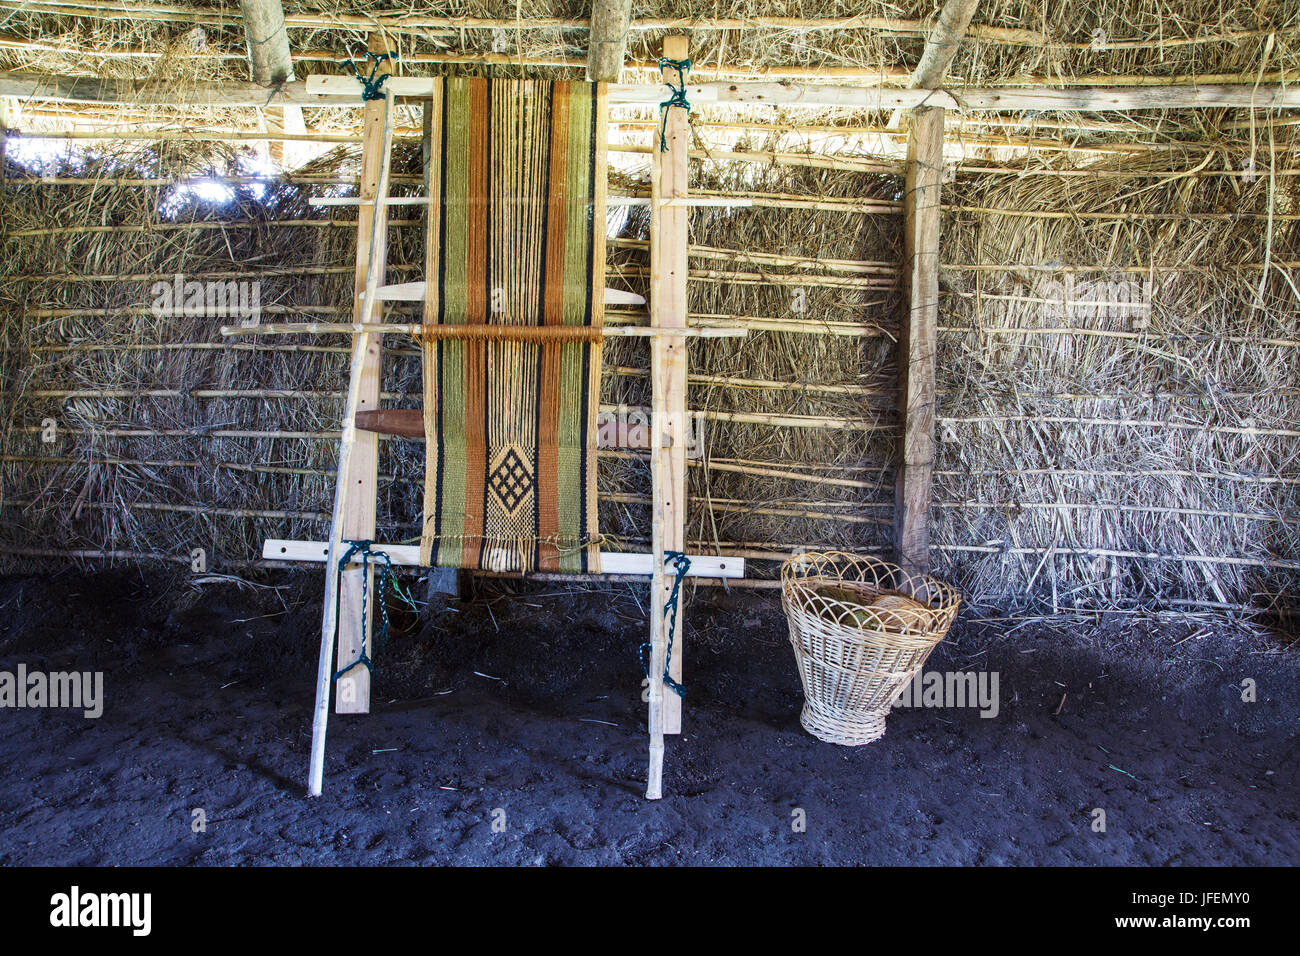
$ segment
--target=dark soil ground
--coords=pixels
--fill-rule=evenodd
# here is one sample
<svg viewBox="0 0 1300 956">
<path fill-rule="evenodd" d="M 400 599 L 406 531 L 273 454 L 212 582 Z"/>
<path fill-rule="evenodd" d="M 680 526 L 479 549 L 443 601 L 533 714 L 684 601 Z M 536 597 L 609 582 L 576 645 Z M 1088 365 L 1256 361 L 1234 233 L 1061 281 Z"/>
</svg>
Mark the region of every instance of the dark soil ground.
<svg viewBox="0 0 1300 956">
<path fill-rule="evenodd" d="M 256 586 L 213 578 L 197 585 L 132 572 L 0 578 L 0 670 L 102 670 L 106 707 L 97 721 L 66 710 L 0 710 L 0 864 L 1158 864 L 1300 864 L 1300 650 L 1283 635 L 1116 618 L 1099 626 L 960 620 L 925 669 L 998 671 L 1001 711 L 987 720 L 974 709 L 897 709 L 882 741 L 850 749 L 819 742 L 799 727 L 801 693 L 778 600 L 772 593 L 700 591 L 688 608 L 686 734 L 669 740 L 663 801 L 643 800 L 646 746 L 637 652 L 646 630 L 643 587 L 567 592 L 540 585 L 493 586 L 420 616 L 394 607 L 394 635 L 379 656 L 373 714 L 331 719 L 324 797 L 304 798 L 319 629 L 320 575 L 287 573 Z M 1255 681 L 1257 701 L 1241 700 L 1246 678 Z M 206 814 L 206 832 L 193 832 L 194 810 Z M 1096 809 L 1105 810 L 1106 832 L 1093 832 Z"/>
</svg>

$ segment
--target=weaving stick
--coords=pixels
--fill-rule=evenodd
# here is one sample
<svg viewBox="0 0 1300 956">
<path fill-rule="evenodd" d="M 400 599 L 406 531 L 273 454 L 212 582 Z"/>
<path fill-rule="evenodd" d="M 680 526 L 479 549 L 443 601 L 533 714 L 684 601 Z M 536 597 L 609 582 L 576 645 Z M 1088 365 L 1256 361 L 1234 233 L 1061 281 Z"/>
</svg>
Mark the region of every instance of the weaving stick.
<svg viewBox="0 0 1300 956">
<path fill-rule="evenodd" d="M 372 323 L 310 322 L 306 323 L 269 323 L 252 326 L 223 326 L 220 331 L 223 336 L 240 336 L 298 334 L 343 334 L 358 335 L 375 332 L 420 336 L 430 329 L 441 330 L 430 334 L 438 339 L 479 338 L 525 341 L 586 341 L 599 342 L 602 338 L 621 337 L 660 338 L 735 338 L 748 336 L 749 330 L 744 328 L 706 326 L 686 328 L 668 328 L 622 325 L 571 327 L 489 326 L 477 325 L 426 325 L 403 323 Z M 480 335 L 476 329 L 503 329 L 500 333 L 488 331 Z"/>
<path fill-rule="evenodd" d="M 322 793 L 326 736 L 334 660 L 333 655 L 335 632 L 338 622 L 337 600 L 340 575 L 336 566 L 342 552 L 342 527 L 347 502 L 349 469 L 357 430 L 355 422 L 365 359 L 372 332 L 364 331 L 354 341 L 350 371 L 348 397 L 343 416 L 339 460 L 326 565 L 326 579 L 320 655 L 318 669 L 308 787 L 308 796 L 318 796 Z M 384 96 L 383 143 L 371 230 L 365 297 L 362 315 L 368 318 L 376 300 L 380 271 L 374 267 L 379 255 L 386 255 L 386 249 L 380 251 L 381 224 L 387 215 L 394 105 L 394 95 L 390 87 Z"/>
<path fill-rule="evenodd" d="M 603 329 L 596 326 L 522 326 L 475 324 L 425 324 L 412 333 L 416 338 L 426 340 L 445 340 L 456 339 L 492 341 L 515 341 L 532 343 L 551 342 L 566 343 L 577 342 L 600 343 L 604 337 Z"/>
</svg>

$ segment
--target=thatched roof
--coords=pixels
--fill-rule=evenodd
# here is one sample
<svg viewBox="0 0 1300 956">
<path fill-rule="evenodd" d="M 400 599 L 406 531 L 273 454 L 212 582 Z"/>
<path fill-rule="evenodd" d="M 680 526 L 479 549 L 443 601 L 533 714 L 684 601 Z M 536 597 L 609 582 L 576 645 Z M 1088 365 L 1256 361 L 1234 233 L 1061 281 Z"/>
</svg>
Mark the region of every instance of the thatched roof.
<svg viewBox="0 0 1300 956">
<path fill-rule="evenodd" d="M 1285 82 L 1297 74 L 1299 2 L 1244 6 L 1220 2 L 1142 0 L 1130 4 L 1010 3 L 982 6 L 944 86 L 1146 85 L 1167 82 Z M 784 76 L 814 81 L 832 79 L 903 85 L 919 59 L 938 3 L 706 3 L 673 1 L 637 5 L 628 44 L 629 80 L 654 68 L 667 23 L 689 25 L 695 77 Z M 443 72 L 576 76 L 586 60 L 586 3 L 454 4 L 407 3 L 397 13 L 385 3 L 285 2 L 288 31 L 298 77 L 339 72 L 338 60 L 363 48 L 372 32 L 381 31 L 403 56 L 403 72 L 414 75 Z M 145 3 L 105 0 L 82 6 L 70 0 L 1 3 L 0 68 L 53 75 L 113 77 L 178 85 L 189 82 L 248 79 L 246 51 L 238 3 Z M 354 120 L 322 116 L 310 127 L 318 131 L 355 129 Z M 213 116 L 217 126 L 257 129 L 256 116 Z"/>
</svg>

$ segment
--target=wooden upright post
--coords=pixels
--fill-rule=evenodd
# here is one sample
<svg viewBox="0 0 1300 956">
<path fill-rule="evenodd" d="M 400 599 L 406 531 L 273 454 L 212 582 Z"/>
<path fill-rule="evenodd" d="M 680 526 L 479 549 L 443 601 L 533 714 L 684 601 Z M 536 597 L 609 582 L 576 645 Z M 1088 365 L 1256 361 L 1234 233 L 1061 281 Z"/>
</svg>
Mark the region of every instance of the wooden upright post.
<svg viewBox="0 0 1300 956">
<path fill-rule="evenodd" d="M 896 538 L 898 563 L 910 571 L 929 571 L 929 514 L 934 456 L 936 330 L 938 311 L 939 242 L 944 110 L 940 108 L 915 109 L 911 120 L 906 171 L 905 222 L 906 314 L 899 347 L 900 407 L 903 427 L 896 491 Z"/>
<path fill-rule="evenodd" d="M 387 216 L 376 217 L 375 203 L 384 151 L 385 102 L 376 99 L 364 105 L 362 159 L 359 199 L 355 279 L 353 322 L 379 322 L 381 309 L 377 300 L 367 306 L 362 294 L 375 271 L 379 287 L 385 283 Z M 371 540 L 375 536 L 379 434 L 361 431 L 357 434 L 348 472 L 348 496 L 343 521 L 343 540 Z M 383 597 L 374 591 L 373 574 L 366 584 L 370 595 L 363 621 L 361 608 L 363 573 L 359 566 L 343 572 L 336 658 L 342 667 L 356 660 L 364 647 L 372 651 L 374 604 Z M 364 343 L 357 411 L 378 410 L 381 389 L 382 337 L 370 335 L 356 338 L 356 347 Z M 369 713 L 370 671 L 358 666 L 340 680 L 335 703 L 337 713 Z M 387 53 L 387 47 L 379 34 L 372 34 L 370 52 Z M 370 261 L 372 229 L 377 230 L 377 257 Z M 395 65 L 386 60 L 384 71 L 395 71 Z"/>
<path fill-rule="evenodd" d="M 355 423 L 369 368 L 378 360 L 378 350 L 371 347 L 380 334 L 362 331 L 354 340 L 350 366 L 347 398 L 342 416 L 339 459 L 326 560 L 322 628 L 314 710 L 312 744 L 308 783 L 308 796 L 319 796 L 323 788 L 324 761 L 331 685 L 334 681 L 334 633 L 341 630 L 339 613 L 344 587 L 350 581 L 361 582 L 360 569 L 353 563 L 343 575 L 336 574 L 345 551 L 346 529 L 350 515 L 358 514 L 353 502 L 354 454 L 358 449 L 359 430 Z M 368 262 L 384 262 L 386 248 L 381 242 L 381 225 L 386 219 L 395 96 L 390 88 L 382 101 L 381 149 L 378 166 L 371 231 L 366 247 Z M 370 269 L 367 274 L 362 312 L 368 315 L 378 300 L 379 269 Z M 353 666 L 339 682 L 341 695 L 354 674 L 365 669 Z M 371 496 L 369 513 L 372 528 L 374 519 L 374 500 Z M 341 669 L 346 669 L 357 660 L 344 657 Z M 356 479 L 357 487 L 366 484 L 362 479 Z"/>
<path fill-rule="evenodd" d="M 662 794 L 663 735 L 681 733 L 681 698 L 663 682 L 669 626 L 674 627 L 674 639 L 668 671 L 673 681 L 682 682 L 684 642 L 680 602 L 673 626 L 662 611 L 669 597 L 674 570 L 664 563 L 665 551 L 685 552 L 686 450 L 688 433 L 686 418 L 687 384 L 686 340 L 678 337 L 656 337 L 651 344 L 652 416 L 651 476 L 652 480 L 652 550 L 654 563 L 650 610 L 651 646 L 649 697 L 650 766 L 646 797 L 657 800 Z M 667 328 L 687 327 L 688 208 L 667 202 L 687 197 L 689 128 L 687 110 L 677 105 L 667 108 L 664 126 L 665 149 L 661 149 L 658 129 L 654 133 L 651 211 L 651 326 Z M 683 36 L 665 37 L 662 55 L 669 60 L 686 60 L 690 42 Z M 663 81 L 676 86 L 687 79 L 674 67 L 663 68 Z"/>
</svg>

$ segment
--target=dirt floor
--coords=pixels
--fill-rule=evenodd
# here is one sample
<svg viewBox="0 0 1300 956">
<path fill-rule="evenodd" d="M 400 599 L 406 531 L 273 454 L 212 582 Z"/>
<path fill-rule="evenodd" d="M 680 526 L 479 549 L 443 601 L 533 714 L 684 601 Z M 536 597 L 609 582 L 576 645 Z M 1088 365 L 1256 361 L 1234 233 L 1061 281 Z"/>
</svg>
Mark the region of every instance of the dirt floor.
<svg viewBox="0 0 1300 956">
<path fill-rule="evenodd" d="M 65 710 L 0 709 L 0 865 L 239 864 L 1300 864 L 1300 644 L 1287 648 L 1288 637 L 1116 617 L 1097 626 L 960 620 L 925 670 L 998 672 L 1000 711 L 987 719 L 974 708 L 898 708 L 884 739 L 850 749 L 819 742 L 798 725 L 802 696 L 778 600 L 773 593 L 698 591 L 688 610 L 686 735 L 668 740 L 664 801 L 642 799 L 647 753 L 637 651 L 646 630 L 643 587 L 571 593 L 542 585 L 488 585 L 464 599 L 417 614 L 394 605 L 392 639 L 379 655 L 373 714 L 331 720 L 324 797 L 304 798 L 319 627 L 320 574 L 283 573 L 255 586 L 212 577 L 195 585 L 134 571 L 66 573 L 0 578 L 0 670 L 103 670 L 106 704 L 98 720 Z M 1255 681 L 1256 701 L 1242 701 L 1245 679 Z"/>
</svg>

